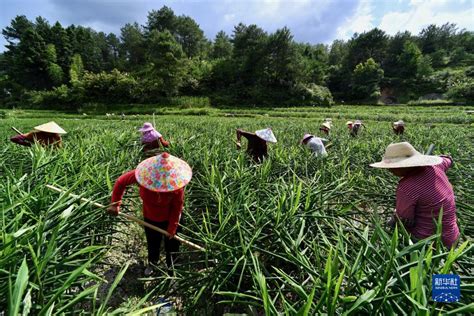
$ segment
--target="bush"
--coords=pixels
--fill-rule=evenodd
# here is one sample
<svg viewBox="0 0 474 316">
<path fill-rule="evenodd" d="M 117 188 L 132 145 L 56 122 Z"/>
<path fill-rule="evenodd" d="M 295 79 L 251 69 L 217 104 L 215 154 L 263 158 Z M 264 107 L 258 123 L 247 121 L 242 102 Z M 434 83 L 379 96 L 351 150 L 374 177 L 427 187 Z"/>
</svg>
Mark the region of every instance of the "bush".
<svg viewBox="0 0 474 316">
<path fill-rule="evenodd" d="M 34 108 L 58 108 L 62 109 L 66 107 L 70 108 L 71 104 L 81 101 L 72 96 L 74 95 L 66 85 L 62 85 L 51 90 L 45 91 L 33 91 L 27 92 L 27 99 L 29 104 Z"/>
<path fill-rule="evenodd" d="M 333 98 L 330 90 L 326 87 L 314 84 L 313 82 L 309 84 L 300 84 L 295 87 L 296 96 L 299 101 L 305 105 L 314 106 L 330 106 L 334 104 Z"/>
<path fill-rule="evenodd" d="M 472 78 L 465 78 L 451 83 L 447 93 L 448 97 L 456 101 L 474 101 L 474 79 Z"/>
<path fill-rule="evenodd" d="M 96 101 L 106 103 L 122 103 L 133 102 L 139 99 L 137 92 L 139 85 L 135 78 L 128 74 L 120 72 L 116 68 L 109 73 L 101 72 L 96 74 L 88 72 L 85 73 L 82 79 L 75 87 L 80 88 L 87 92 L 85 99 L 89 101 Z"/>
</svg>

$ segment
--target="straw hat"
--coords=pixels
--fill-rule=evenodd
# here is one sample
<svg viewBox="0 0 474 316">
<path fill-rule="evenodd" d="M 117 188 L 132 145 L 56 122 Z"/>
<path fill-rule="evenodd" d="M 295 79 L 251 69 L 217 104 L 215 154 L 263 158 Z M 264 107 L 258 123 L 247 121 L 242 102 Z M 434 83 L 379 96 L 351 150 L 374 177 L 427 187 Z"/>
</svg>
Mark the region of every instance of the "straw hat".
<svg viewBox="0 0 474 316">
<path fill-rule="evenodd" d="M 190 182 L 192 175 L 192 171 L 189 165 L 184 161 L 167 153 L 162 153 L 162 154 L 149 158 L 141 162 L 136 168 L 135 175 L 138 183 L 142 186 L 152 191 L 159 192 L 171 192 L 182 188 Z"/>
<path fill-rule="evenodd" d="M 403 120 L 399 120 L 395 122 L 392 124 L 395 126 L 404 126 L 405 124 Z"/>
<path fill-rule="evenodd" d="M 305 134 L 304 135 L 301 141 L 300 142 L 302 143 L 306 140 L 315 136 L 312 135 L 307 133 Z"/>
<path fill-rule="evenodd" d="M 34 130 L 42 132 L 60 134 L 66 134 L 67 132 L 63 129 L 56 123 L 53 121 L 34 127 Z"/>
<path fill-rule="evenodd" d="M 410 143 L 406 142 L 399 143 L 393 143 L 388 146 L 386 150 L 383 158 L 381 162 L 374 163 L 369 166 L 379 168 L 402 168 L 413 167 L 430 166 L 439 164 L 443 161 L 441 157 L 428 155 L 424 155 L 417 151 Z"/>
<path fill-rule="evenodd" d="M 257 130 L 255 133 L 258 137 L 266 141 L 266 142 L 277 143 L 277 140 L 272 131 L 271 128 L 266 128 L 268 129 Z"/>
<path fill-rule="evenodd" d="M 354 123 L 352 121 L 348 121 L 347 120 L 346 125 L 351 125 Z"/>
<path fill-rule="evenodd" d="M 154 130 L 154 128 L 152 124 L 148 122 L 146 122 L 142 125 L 144 126 L 138 130 L 141 132 L 147 132 L 153 130 Z"/>
<path fill-rule="evenodd" d="M 324 127 L 328 129 L 331 129 L 331 125 L 330 122 L 325 122 L 321 124 L 321 127 Z"/>
</svg>

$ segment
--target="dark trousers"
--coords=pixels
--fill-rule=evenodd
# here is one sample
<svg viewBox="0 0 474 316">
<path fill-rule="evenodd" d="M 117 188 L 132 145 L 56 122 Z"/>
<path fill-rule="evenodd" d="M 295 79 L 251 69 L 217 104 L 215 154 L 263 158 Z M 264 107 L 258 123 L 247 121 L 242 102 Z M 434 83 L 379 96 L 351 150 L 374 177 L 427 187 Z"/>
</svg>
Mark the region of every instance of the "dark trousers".
<svg viewBox="0 0 474 316">
<path fill-rule="evenodd" d="M 159 262 L 160 254 L 161 242 L 164 238 L 164 243 L 166 254 L 166 263 L 169 268 L 173 263 L 179 249 L 180 243 L 175 239 L 171 239 L 156 231 L 148 227 L 144 227 L 147 241 L 148 255 L 148 259 L 149 263 L 156 264 Z M 145 218 L 144 220 L 148 223 L 158 227 L 166 231 L 168 227 L 168 221 L 160 222 L 156 222 Z M 180 232 L 180 227 L 178 227 L 177 231 Z"/>
</svg>

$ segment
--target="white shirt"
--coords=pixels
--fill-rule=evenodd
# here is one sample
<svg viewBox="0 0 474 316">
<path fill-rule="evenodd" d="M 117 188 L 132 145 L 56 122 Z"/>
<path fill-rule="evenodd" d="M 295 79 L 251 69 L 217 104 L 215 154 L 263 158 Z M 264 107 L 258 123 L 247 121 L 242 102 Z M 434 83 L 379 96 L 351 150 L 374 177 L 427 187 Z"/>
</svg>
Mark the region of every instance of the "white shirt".
<svg viewBox="0 0 474 316">
<path fill-rule="evenodd" d="M 323 141 L 327 141 L 328 140 L 317 137 L 312 137 L 306 144 L 306 146 L 310 148 L 316 155 L 317 156 L 321 155 L 322 156 L 327 156 L 327 154 Z"/>
</svg>

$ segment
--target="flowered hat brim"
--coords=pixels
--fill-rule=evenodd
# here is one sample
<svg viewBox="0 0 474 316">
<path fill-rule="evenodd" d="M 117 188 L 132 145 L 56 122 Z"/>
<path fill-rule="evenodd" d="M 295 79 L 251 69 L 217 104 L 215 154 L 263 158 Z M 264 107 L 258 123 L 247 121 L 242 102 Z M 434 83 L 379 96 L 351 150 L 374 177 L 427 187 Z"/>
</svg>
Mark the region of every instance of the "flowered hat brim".
<svg viewBox="0 0 474 316">
<path fill-rule="evenodd" d="M 135 174 L 138 183 L 142 186 L 152 191 L 159 192 L 171 192 L 182 188 L 188 184 L 192 177 L 192 169 L 186 162 L 176 157 L 169 155 L 165 158 L 162 158 L 163 154 L 146 159 L 140 163 L 136 169 Z"/>
</svg>

